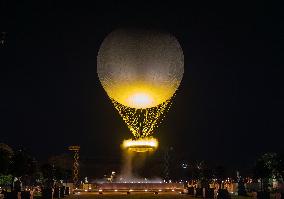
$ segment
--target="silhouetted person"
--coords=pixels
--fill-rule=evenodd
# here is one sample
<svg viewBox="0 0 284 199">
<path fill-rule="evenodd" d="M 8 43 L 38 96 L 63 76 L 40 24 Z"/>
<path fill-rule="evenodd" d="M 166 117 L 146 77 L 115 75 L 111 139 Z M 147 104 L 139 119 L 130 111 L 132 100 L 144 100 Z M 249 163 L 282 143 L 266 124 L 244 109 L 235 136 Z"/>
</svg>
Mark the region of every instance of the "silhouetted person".
<svg viewBox="0 0 284 199">
<path fill-rule="evenodd" d="M 18 180 L 14 182 L 14 191 L 17 192 L 21 192 L 21 184 L 20 180 Z"/>
</svg>

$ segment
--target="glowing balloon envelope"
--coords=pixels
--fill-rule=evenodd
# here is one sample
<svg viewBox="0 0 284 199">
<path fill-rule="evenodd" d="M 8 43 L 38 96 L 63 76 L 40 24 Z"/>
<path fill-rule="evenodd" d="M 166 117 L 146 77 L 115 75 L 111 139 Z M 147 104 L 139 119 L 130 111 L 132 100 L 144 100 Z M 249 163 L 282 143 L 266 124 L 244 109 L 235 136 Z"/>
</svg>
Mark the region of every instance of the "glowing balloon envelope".
<svg viewBox="0 0 284 199">
<path fill-rule="evenodd" d="M 97 58 L 97 71 L 101 83 L 108 95 L 111 99 L 125 106 L 138 109 L 143 109 L 157 106 L 170 99 L 178 88 L 183 76 L 184 68 L 184 56 L 180 45 L 176 38 L 168 33 L 149 30 L 120 29 L 112 32 L 106 37 L 101 45 Z"/>
</svg>

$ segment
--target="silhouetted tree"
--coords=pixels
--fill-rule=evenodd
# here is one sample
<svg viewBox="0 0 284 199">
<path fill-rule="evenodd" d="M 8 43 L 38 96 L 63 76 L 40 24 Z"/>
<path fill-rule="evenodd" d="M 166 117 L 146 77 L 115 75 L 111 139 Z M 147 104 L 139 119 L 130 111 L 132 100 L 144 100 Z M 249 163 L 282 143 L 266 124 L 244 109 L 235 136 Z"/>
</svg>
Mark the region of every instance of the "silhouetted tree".
<svg viewBox="0 0 284 199">
<path fill-rule="evenodd" d="M 72 171 L 69 169 L 62 168 L 60 167 L 56 167 L 55 165 L 47 164 L 43 164 L 41 167 L 41 171 L 43 176 L 44 182 L 50 182 L 50 180 L 65 180 L 65 181 L 71 178 L 72 176 Z"/>
<path fill-rule="evenodd" d="M 26 149 L 22 148 L 19 148 L 21 149 L 15 151 L 13 155 L 11 161 L 12 159 L 11 164 L 10 171 L 14 178 L 15 177 L 20 178 L 24 184 L 29 185 L 31 185 L 35 183 L 34 175 L 37 171 L 37 163 L 33 157 L 28 153 Z"/>
<path fill-rule="evenodd" d="M 18 177 L 20 177 L 27 174 L 31 174 L 34 170 L 33 159 L 27 152 L 25 149 L 21 148 L 22 149 L 17 150 L 14 154 L 12 158 L 12 162 L 10 170 L 13 176 Z"/>
<path fill-rule="evenodd" d="M 0 176 L 1 174 L 4 175 L 8 174 L 10 165 L 11 163 L 11 159 L 10 155 L 7 151 L 0 148 Z"/>
<path fill-rule="evenodd" d="M 283 159 L 278 154 L 274 153 L 264 153 L 256 162 L 253 170 L 254 176 L 254 178 L 259 178 L 261 181 L 261 187 L 262 191 L 268 191 L 269 185 L 270 187 L 269 179 L 273 178 L 279 180 L 279 181 L 283 181 L 283 169 L 284 171 L 283 163 Z"/>
<path fill-rule="evenodd" d="M 201 187 L 208 188 L 209 188 L 209 184 L 211 181 L 213 177 L 213 172 L 211 168 L 203 161 L 197 161 L 197 162 L 189 167 L 189 172 L 190 180 L 197 180 L 200 182 L 201 186 Z"/>
<path fill-rule="evenodd" d="M 223 187 L 223 182 L 226 178 L 226 172 L 225 167 L 221 166 L 217 166 L 214 170 L 214 174 L 213 174 L 216 179 L 217 179 L 217 182 L 222 190 Z"/>
<path fill-rule="evenodd" d="M 53 156 L 48 159 L 48 163 L 53 166 L 53 174 L 54 179 L 58 180 L 62 180 L 66 181 L 72 178 L 72 172 L 73 160 L 71 156 L 67 154 L 61 154 L 59 155 Z"/>
<path fill-rule="evenodd" d="M 54 167 L 59 168 L 71 170 L 73 165 L 73 158 L 68 154 L 59 154 L 61 155 L 51 156 L 48 160 L 48 162 L 50 165 L 54 165 Z"/>
<path fill-rule="evenodd" d="M 41 171 L 44 179 L 53 179 L 54 175 L 54 171 L 52 165 L 48 164 L 43 164 L 41 167 Z"/>
<path fill-rule="evenodd" d="M 53 182 L 54 176 L 54 169 L 52 165 L 48 164 L 43 164 L 40 168 L 41 174 L 42 172 L 43 180 L 42 184 L 44 188 L 52 188 L 54 184 L 54 180 Z"/>
<path fill-rule="evenodd" d="M 0 173 L 0 186 L 10 186 L 12 184 L 13 176 L 8 174 L 9 175 L 1 175 Z"/>
<path fill-rule="evenodd" d="M 72 175 L 72 170 L 68 169 L 60 168 L 61 167 L 56 167 L 54 171 L 54 175 L 56 180 L 60 180 L 67 181 L 69 179 L 71 179 Z"/>
<path fill-rule="evenodd" d="M 244 181 L 241 177 L 238 182 L 238 195 L 241 196 L 247 196 L 247 193 L 245 187 Z"/>
</svg>

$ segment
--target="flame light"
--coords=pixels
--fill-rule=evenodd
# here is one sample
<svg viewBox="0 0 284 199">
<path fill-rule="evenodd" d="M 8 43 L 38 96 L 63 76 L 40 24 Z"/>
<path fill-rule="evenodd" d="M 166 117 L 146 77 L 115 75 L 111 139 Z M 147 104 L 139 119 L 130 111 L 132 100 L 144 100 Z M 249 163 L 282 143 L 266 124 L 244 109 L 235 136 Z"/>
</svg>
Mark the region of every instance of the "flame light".
<svg viewBox="0 0 284 199">
<path fill-rule="evenodd" d="M 147 152 L 155 150 L 158 146 L 158 141 L 154 138 L 143 138 L 145 139 L 131 140 L 133 139 L 128 140 L 124 140 L 122 146 L 124 148 L 130 150 L 128 151 L 139 152 Z"/>
<path fill-rule="evenodd" d="M 148 94 L 144 92 L 136 92 L 138 93 L 133 93 L 135 94 L 128 96 L 130 97 L 126 99 L 126 101 L 128 104 L 132 104 L 132 105 L 137 107 L 146 108 L 152 104 L 154 103 L 154 99 Z"/>
</svg>

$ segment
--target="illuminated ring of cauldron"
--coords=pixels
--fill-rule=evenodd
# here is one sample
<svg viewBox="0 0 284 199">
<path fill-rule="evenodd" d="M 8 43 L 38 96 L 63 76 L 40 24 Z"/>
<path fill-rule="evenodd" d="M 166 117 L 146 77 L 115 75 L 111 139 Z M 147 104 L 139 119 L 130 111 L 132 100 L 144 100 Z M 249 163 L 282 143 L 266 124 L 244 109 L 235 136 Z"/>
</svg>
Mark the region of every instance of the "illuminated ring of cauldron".
<svg viewBox="0 0 284 199">
<path fill-rule="evenodd" d="M 145 139 L 131 140 L 124 140 L 122 147 L 132 152 L 136 152 L 140 153 L 145 152 L 150 152 L 155 150 L 158 146 L 158 141 L 154 138 L 143 138 Z"/>
</svg>

